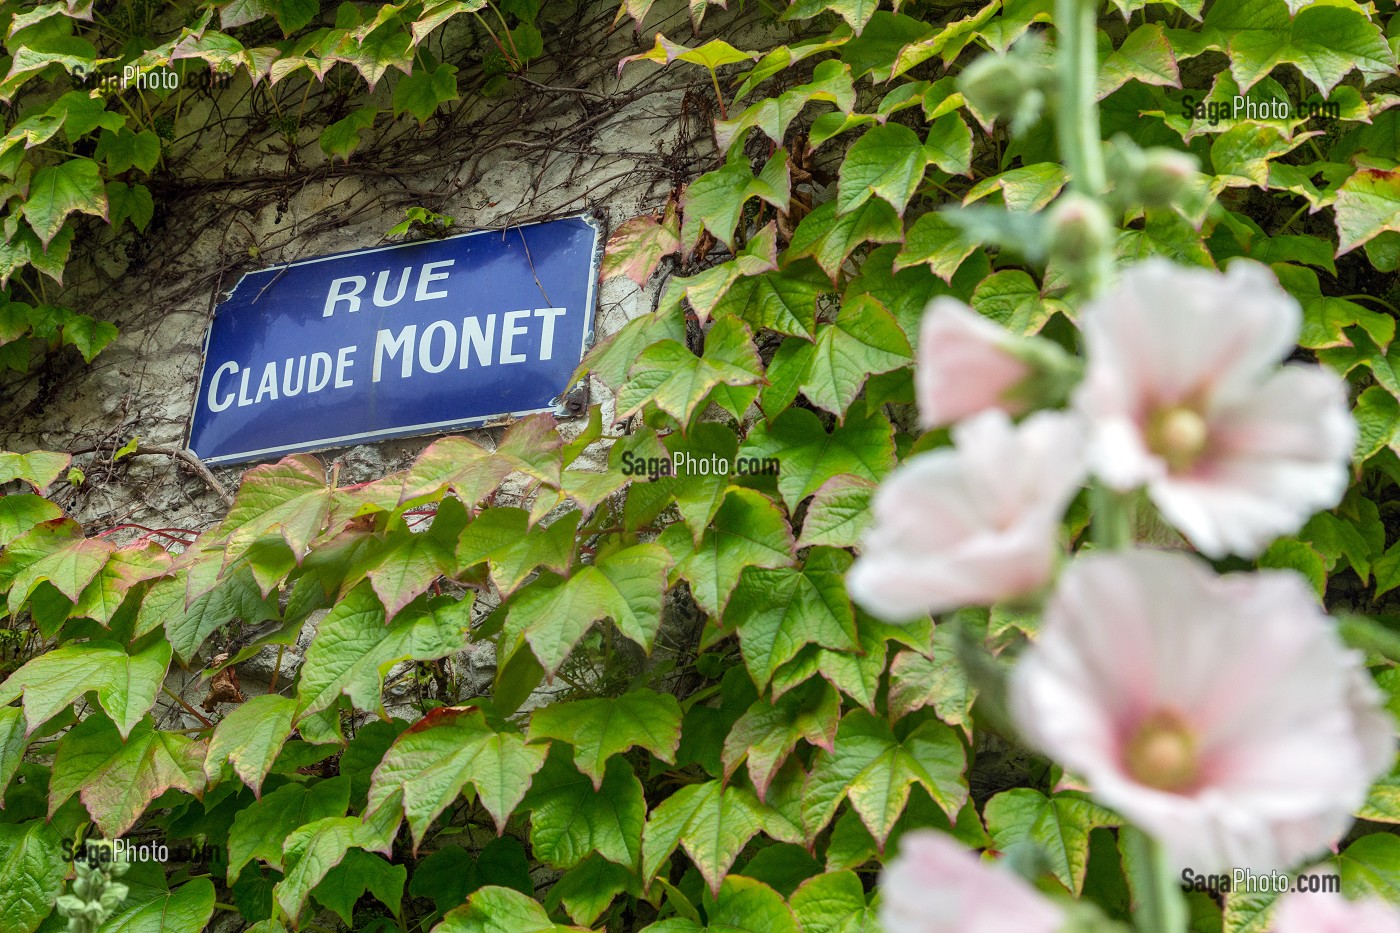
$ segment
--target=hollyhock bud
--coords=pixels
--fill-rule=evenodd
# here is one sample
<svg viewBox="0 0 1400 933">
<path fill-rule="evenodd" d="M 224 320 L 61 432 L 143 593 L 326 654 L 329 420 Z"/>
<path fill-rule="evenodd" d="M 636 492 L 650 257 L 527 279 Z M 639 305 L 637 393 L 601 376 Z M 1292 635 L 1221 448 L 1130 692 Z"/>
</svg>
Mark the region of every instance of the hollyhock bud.
<svg viewBox="0 0 1400 933">
<path fill-rule="evenodd" d="M 883 484 L 872 501 L 873 523 L 863 542 L 862 554 L 846 577 L 850 596 L 873 614 L 895 622 L 971 604 L 988 604 L 1029 594 L 1048 583 L 1061 549 L 1057 537 L 1060 519 L 1083 479 L 1083 433 L 1076 419 L 1059 412 L 1039 412 L 1016 427 L 1003 412 L 990 410 L 960 423 L 952 430 L 955 446 L 915 455 L 899 467 Z"/>
<path fill-rule="evenodd" d="M 1335 506 L 1345 492 L 1356 431 L 1341 378 L 1315 365 L 1277 365 L 1294 347 L 1301 323 L 1301 309 L 1264 265 L 1238 259 L 1225 274 L 1152 259 L 1124 271 L 1115 289 L 1088 305 L 1080 316 L 1088 362 L 1073 402 L 1091 424 L 1090 467 L 1109 485 L 1122 490 L 1144 485 L 1161 514 L 1203 553 L 1216 558 L 1231 553 L 1253 557 L 1278 536 L 1297 531 L 1315 511 Z"/>
<path fill-rule="evenodd" d="M 1279 571 L 1217 576 L 1197 558 L 1181 552 L 1129 551 L 1082 556 L 1065 570 L 1045 611 L 1039 637 L 1020 657 L 1011 676 L 1009 698 L 1013 718 L 1028 740 L 1088 782 L 1095 796 L 1159 840 L 1178 867 L 1209 875 L 1244 867 L 1257 872 L 1285 870 L 1324 850 L 1345 833 L 1374 780 L 1390 768 L 1395 757 L 1395 729 L 1358 654 L 1345 648 L 1300 575 Z"/>
<path fill-rule="evenodd" d="M 1141 166 L 1136 179 L 1136 187 L 1139 198 L 1147 207 L 1169 207 L 1188 191 L 1198 173 L 1199 163 L 1195 157 L 1187 153 L 1163 147 L 1149 149 L 1144 152 Z"/>
<path fill-rule="evenodd" d="M 1015 112 L 1023 96 L 1033 88 L 1023 62 L 1006 55 L 984 54 L 971 61 L 958 76 L 957 87 L 967 101 L 975 110 L 994 116 L 1009 116 Z"/>
<path fill-rule="evenodd" d="M 1113 249 L 1115 233 L 1106 211 L 1098 201 L 1080 194 L 1072 192 L 1059 198 L 1051 208 L 1048 217 L 1051 257 L 1073 268 L 1082 267 L 1098 254 Z"/>
<path fill-rule="evenodd" d="M 949 836 L 929 829 L 908 832 L 901 838 L 899 855 L 888 864 L 881 876 L 880 924 L 887 933 L 1038 933 L 1055 933 L 1065 923 L 1064 911 L 1013 873 L 988 865 Z"/>
</svg>

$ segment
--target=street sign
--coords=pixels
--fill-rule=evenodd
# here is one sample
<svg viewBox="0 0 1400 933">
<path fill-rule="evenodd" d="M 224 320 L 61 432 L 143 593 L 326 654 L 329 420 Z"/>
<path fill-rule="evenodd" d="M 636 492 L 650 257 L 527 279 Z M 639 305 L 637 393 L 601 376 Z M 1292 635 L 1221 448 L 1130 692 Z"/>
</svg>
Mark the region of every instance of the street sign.
<svg viewBox="0 0 1400 933">
<path fill-rule="evenodd" d="M 233 463 L 290 453 L 458 429 L 555 408 L 571 386 L 569 379 L 591 339 L 594 293 L 600 254 L 600 228 L 583 216 L 449 238 L 323 256 L 246 274 L 216 312 L 209 332 L 188 446 L 206 463 Z"/>
</svg>

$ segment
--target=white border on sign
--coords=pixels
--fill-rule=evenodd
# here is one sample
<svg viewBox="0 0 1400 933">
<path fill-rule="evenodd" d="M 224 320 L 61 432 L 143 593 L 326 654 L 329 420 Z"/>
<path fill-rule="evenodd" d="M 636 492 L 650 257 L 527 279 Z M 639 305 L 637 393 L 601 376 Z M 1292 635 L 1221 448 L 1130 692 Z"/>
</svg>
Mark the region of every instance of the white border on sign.
<svg viewBox="0 0 1400 933">
<path fill-rule="evenodd" d="M 546 407 L 513 412 L 507 412 L 364 432 L 328 438 L 323 438 L 199 459 L 206 464 L 240 463 L 273 455 L 311 452 L 350 445 L 357 441 L 384 441 L 456 429 L 479 428 L 502 419 L 516 419 L 556 409 Z M 504 237 L 511 231 L 529 226 L 566 220 L 581 220 L 595 231 L 585 309 L 585 319 L 579 355 L 580 362 L 592 341 L 595 310 L 595 293 L 601 268 L 603 228 L 592 212 L 528 224 L 517 224 L 499 230 L 489 229 L 471 231 L 432 242 L 442 242 L 485 234 L 499 233 Z M 229 301 L 249 276 L 327 261 L 420 245 L 424 240 L 359 250 L 347 251 L 245 272 L 224 300 Z M 188 450 L 208 360 L 209 343 L 212 338 L 213 321 L 211 317 L 206 333 L 199 377 L 184 444 Z M 568 393 L 572 387 L 567 385 L 561 390 L 560 397 Z"/>
</svg>

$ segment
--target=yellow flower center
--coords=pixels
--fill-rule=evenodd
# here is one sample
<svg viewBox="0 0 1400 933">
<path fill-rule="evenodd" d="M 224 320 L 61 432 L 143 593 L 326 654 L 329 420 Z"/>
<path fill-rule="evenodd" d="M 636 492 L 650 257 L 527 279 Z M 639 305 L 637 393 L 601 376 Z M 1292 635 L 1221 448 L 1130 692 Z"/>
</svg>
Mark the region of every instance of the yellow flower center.
<svg viewBox="0 0 1400 933">
<path fill-rule="evenodd" d="M 1130 775 L 1143 784 L 1164 791 L 1178 793 L 1187 790 L 1195 784 L 1200 775 L 1195 736 L 1181 717 L 1171 711 L 1160 711 L 1145 719 L 1126 745 L 1126 768 Z"/>
<path fill-rule="evenodd" d="M 1146 438 L 1149 448 L 1163 458 L 1172 472 L 1181 472 L 1191 469 L 1205 449 L 1208 439 L 1208 425 L 1200 413 L 1193 408 L 1185 405 L 1178 405 L 1153 412 L 1149 419 Z"/>
</svg>

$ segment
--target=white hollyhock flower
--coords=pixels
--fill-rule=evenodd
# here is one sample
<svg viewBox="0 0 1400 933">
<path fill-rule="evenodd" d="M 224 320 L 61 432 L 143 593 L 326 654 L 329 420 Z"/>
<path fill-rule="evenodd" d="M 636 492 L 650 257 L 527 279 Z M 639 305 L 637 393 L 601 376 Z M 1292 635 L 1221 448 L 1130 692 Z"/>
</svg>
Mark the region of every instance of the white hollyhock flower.
<svg viewBox="0 0 1400 933">
<path fill-rule="evenodd" d="M 1280 571 L 1215 576 L 1201 561 L 1180 552 L 1130 551 L 1086 556 L 1069 565 L 1046 609 L 1040 636 L 1018 661 L 1010 684 L 1013 716 L 1029 740 L 1088 781 L 1096 797 L 1160 840 L 1179 866 L 1210 875 L 1238 867 L 1261 871 L 1285 869 L 1323 850 L 1345 832 L 1374 779 L 1395 761 L 1394 726 L 1381 710 L 1379 694 L 1356 654 L 1344 647 L 1300 576 Z"/>
<path fill-rule="evenodd" d="M 1230 553 L 1253 557 L 1278 536 L 1296 531 L 1316 511 L 1334 506 L 1345 492 L 1356 431 L 1342 379 L 1318 366 L 1278 366 L 1297 343 L 1302 310 L 1264 265 L 1236 260 L 1225 274 L 1180 266 L 1154 258 L 1125 271 L 1115 289 L 1087 306 L 1081 320 L 1087 360 L 1085 379 L 1075 394 L 1075 405 L 1091 419 L 1091 467 L 1107 484 L 1123 490 L 1145 485 L 1158 509 L 1201 551 L 1215 558 Z"/>
<path fill-rule="evenodd" d="M 1010 392 L 1032 374 L 1032 367 L 1010 350 L 1013 335 L 955 299 L 943 296 L 931 302 L 922 320 L 915 378 L 916 396 L 922 425 L 928 429 L 950 424 L 985 410 L 995 408 L 1014 414 L 1024 411 L 1025 405 L 1008 397 Z"/>
<path fill-rule="evenodd" d="M 1376 898 L 1350 902 L 1339 895 L 1297 892 L 1286 895 L 1279 901 L 1270 930 L 1274 933 L 1400 933 L 1400 912 L 1394 906 Z"/>
<path fill-rule="evenodd" d="M 957 425 L 953 431 L 955 446 L 915 455 L 895 470 L 882 485 L 872 502 L 873 524 L 864 539 L 861 556 L 846 577 L 850 596 L 873 614 L 896 621 L 971 604 L 986 604 L 1030 593 L 1049 582 L 1060 547 L 1056 536 L 1065 508 L 1084 478 L 1082 430 L 1075 419 L 1062 413 L 1040 412 L 1016 427 L 1002 411 L 987 411 Z"/>
<path fill-rule="evenodd" d="M 899 855 L 886 866 L 881 876 L 880 924 L 887 933 L 1055 933 L 1065 921 L 1063 911 L 1016 875 L 986 864 L 947 834 L 927 830 L 907 832 L 901 839 Z"/>
</svg>

